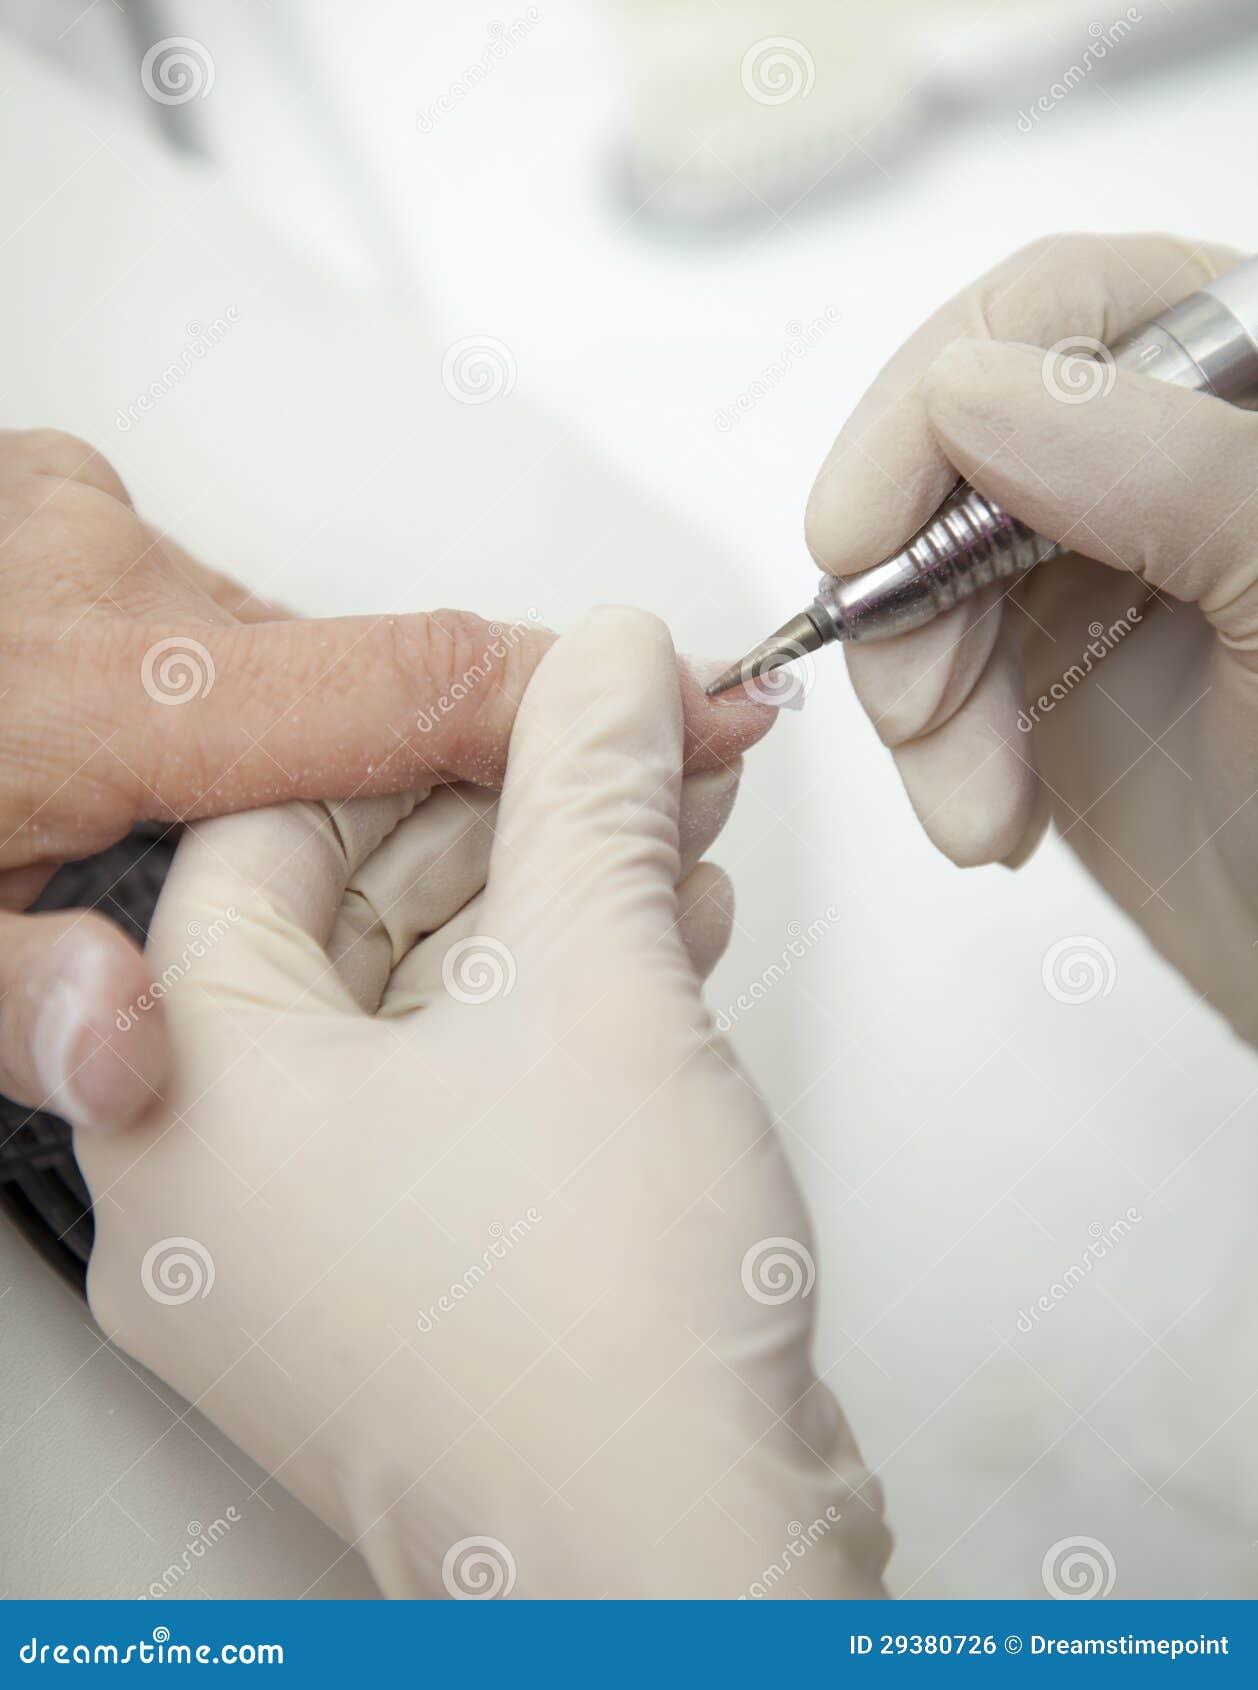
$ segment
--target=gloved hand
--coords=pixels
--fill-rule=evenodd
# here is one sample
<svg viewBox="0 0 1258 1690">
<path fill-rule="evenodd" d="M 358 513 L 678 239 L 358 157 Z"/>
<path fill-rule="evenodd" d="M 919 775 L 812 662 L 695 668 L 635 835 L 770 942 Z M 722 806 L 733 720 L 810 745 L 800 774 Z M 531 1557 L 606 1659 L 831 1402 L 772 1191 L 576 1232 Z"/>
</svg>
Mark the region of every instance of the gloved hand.
<svg viewBox="0 0 1258 1690">
<path fill-rule="evenodd" d="M 1258 418 L 1211 397 L 1042 350 L 1109 340 L 1183 298 L 1237 260 L 1235 253 L 1160 236 L 1058 236 L 1023 250 L 942 309 L 893 357 L 840 434 L 810 496 L 806 534 L 816 561 L 839 576 L 867 567 L 900 547 L 962 475 L 1025 522 L 1081 554 L 1045 564 L 1011 592 L 1004 583 L 905 637 L 849 649 L 850 672 L 860 699 L 894 756 L 917 814 L 935 844 L 960 865 L 1026 859 L 1051 815 L 1070 846 L 1173 963 L 1251 1039 L 1258 1036 L 1253 947 L 1258 936 L 1258 806 L 1253 802 L 1258 751 L 1258 504 L 1253 500 Z"/>
<path fill-rule="evenodd" d="M 300 797 L 336 797 L 402 791 L 433 778 L 497 784 L 517 701 L 552 636 L 539 626 L 504 628 L 460 612 L 300 621 L 207 568 L 139 519 L 117 474 L 94 449 L 67 435 L 46 431 L 0 433 L 0 577 L 6 620 L 0 643 L 0 771 L 0 1091 L 32 1107 L 49 1106 L 77 1124 L 124 1125 L 148 1108 L 163 1085 L 167 1053 L 161 1009 L 130 1023 L 117 1012 L 144 992 L 148 979 L 137 949 L 103 916 L 76 912 L 24 915 L 60 863 L 89 855 L 123 836 L 139 819 L 195 819 Z M 764 712 L 714 710 L 692 682 L 687 695 L 690 767 L 711 767 L 740 750 L 768 724 Z"/>
<path fill-rule="evenodd" d="M 692 867 L 733 802 L 733 774 L 682 777 L 682 717 L 674 653 L 663 626 L 634 611 L 599 612 L 544 657 L 519 711 L 494 838 L 490 796 L 447 787 L 414 809 L 401 799 L 285 808 L 198 825 L 182 845 L 157 911 L 147 960 L 157 976 L 175 970 L 167 1006 L 177 1057 L 168 1110 L 149 1130 L 76 1138 L 98 1219 L 88 1287 L 94 1315 L 116 1342 L 179 1389 L 364 1555 L 385 1593 L 397 1596 L 602 1596 L 876 1595 L 887 1547 L 879 1500 L 830 1393 L 810 1371 L 815 1276 L 800 1197 L 765 1108 L 712 1028 L 699 988 L 729 929 L 729 888 L 712 867 Z"/>
</svg>

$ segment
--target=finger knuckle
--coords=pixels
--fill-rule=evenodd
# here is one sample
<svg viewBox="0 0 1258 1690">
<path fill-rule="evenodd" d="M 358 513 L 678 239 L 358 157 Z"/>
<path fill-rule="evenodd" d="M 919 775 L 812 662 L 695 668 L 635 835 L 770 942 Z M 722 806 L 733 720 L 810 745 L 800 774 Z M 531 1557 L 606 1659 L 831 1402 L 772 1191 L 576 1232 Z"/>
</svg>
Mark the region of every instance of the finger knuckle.
<svg viewBox="0 0 1258 1690">
<path fill-rule="evenodd" d="M 16 451 L 30 473 L 81 482 L 125 503 L 129 502 L 124 483 L 107 459 L 88 441 L 71 433 L 52 428 L 39 428 L 22 432 L 17 438 Z"/>
<path fill-rule="evenodd" d="M 389 627 L 390 659 L 400 679 L 413 690 L 419 708 L 427 714 L 427 725 L 439 727 L 453 748 L 473 742 L 488 719 L 497 720 L 504 711 L 513 713 L 524 687 L 519 650 L 528 633 L 516 639 L 513 631 L 464 610 L 441 609 L 419 617 L 396 620 Z"/>
<path fill-rule="evenodd" d="M 1009 263 L 1016 275 L 1038 267 L 1052 259 L 1064 270 L 1079 264 L 1085 264 L 1095 256 L 1099 244 L 1097 236 L 1077 231 L 1058 231 L 1037 238 L 1016 251 Z"/>
<path fill-rule="evenodd" d="M 1039 237 L 1018 249 L 974 289 L 971 330 L 983 336 L 999 339 L 1011 332 L 1019 321 L 1027 288 L 1053 292 L 1057 278 L 1080 273 L 1085 274 L 1095 267 L 1098 237 L 1084 233 L 1063 231 Z"/>
<path fill-rule="evenodd" d="M 0 504 L 0 530 L 6 542 L 5 571 L 10 583 L 26 577 L 39 585 L 42 606 L 49 610 L 65 599 L 76 602 L 85 584 L 118 586 L 153 549 L 133 511 L 91 485 L 30 471 L 6 485 Z"/>
</svg>

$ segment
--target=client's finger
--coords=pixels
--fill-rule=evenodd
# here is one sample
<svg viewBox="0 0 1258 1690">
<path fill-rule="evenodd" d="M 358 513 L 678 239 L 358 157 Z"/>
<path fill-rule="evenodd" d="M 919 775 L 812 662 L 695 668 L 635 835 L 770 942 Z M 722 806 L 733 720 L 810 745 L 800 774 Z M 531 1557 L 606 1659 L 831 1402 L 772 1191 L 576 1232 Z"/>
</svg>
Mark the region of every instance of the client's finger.
<svg viewBox="0 0 1258 1690">
<path fill-rule="evenodd" d="M 118 1128 L 135 1123 L 160 1095 L 169 1062 L 161 999 L 153 993 L 152 976 L 138 950 L 115 925 L 93 912 L 65 911 L 34 915 L 0 914 L 0 1091 L 32 1109 L 48 1109 L 82 1128 Z"/>
<path fill-rule="evenodd" d="M 441 611 L 422 615 L 167 626 L 131 623 L 113 654 L 111 684 L 125 703 L 102 757 L 140 819 L 195 819 L 297 799 L 336 799 L 390 793 L 455 781 L 499 787 L 517 709 L 534 670 L 554 640 L 548 630 L 491 623 L 465 612 Z M 728 765 L 769 729 L 774 713 L 755 702 L 719 703 L 707 699 L 693 675 L 682 673 L 687 771 Z"/>
</svg>

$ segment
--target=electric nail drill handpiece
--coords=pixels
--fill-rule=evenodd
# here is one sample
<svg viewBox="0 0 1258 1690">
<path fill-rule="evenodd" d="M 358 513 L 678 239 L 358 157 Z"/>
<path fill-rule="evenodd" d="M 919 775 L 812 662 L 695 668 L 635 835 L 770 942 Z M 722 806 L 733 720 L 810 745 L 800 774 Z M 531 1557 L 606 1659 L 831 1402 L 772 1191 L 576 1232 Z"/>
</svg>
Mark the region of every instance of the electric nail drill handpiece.
<svg viewBox="0 0 1258 1690">
<path fill-rule="evenodd" d="M 1069 547 L 1035 532 L 963 481 L 901 550 L 876 566 L 846 578 L 826 578 L 814 601 L 706 687 L 712 697 L 835 641 L 871 641 L 892 637 L 920 627 L 992 582 L 1019 577 L 1041 562 L 1063 554 Z M 1115 343 L 1092 354 L 1104 382 L 1106 367 L 1138 372 L 1249 408 L 1258 407 L 1258 258 L 1250 258 Z M 1088 373 L 1080 372 L 1080 387 L 1069 394 L 1076 402 L 1087 390 Z"/>
</svg>

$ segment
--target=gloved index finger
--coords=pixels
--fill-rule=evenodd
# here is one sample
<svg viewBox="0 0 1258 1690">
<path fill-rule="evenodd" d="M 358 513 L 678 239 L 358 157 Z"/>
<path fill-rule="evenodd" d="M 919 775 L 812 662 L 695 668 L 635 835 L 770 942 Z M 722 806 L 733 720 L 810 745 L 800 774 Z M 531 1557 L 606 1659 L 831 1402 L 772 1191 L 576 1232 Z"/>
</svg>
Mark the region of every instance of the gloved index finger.
<svg viewBox="0 0 1258 1690">
<path fill-rule="evenodd" d="M 945 346 L 959 338 L 1015 340 L 1049 348 L 1066 339 L 1076 352 L 1089 350 L 1089 342 L 1105 344 L 1196 291 L 1238 257 L 1227 249 L 1156 234 L 1125 235 L 1062 234 L 1038 241 L 1011 256 L 943 306 L 913 334 L 887 364 L 845 424 L 825 460 L 810 495 L 806 519 L 806 541 L 815 560 L 827 572 L 842 576 L 871 566 L 895 552 L 933 512 L 959 477 L 929 423 L 921 386 L 926 371 Z"/>
</svg>

